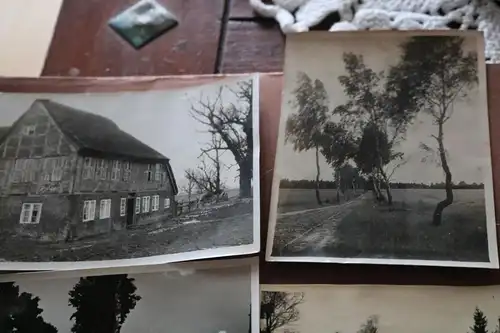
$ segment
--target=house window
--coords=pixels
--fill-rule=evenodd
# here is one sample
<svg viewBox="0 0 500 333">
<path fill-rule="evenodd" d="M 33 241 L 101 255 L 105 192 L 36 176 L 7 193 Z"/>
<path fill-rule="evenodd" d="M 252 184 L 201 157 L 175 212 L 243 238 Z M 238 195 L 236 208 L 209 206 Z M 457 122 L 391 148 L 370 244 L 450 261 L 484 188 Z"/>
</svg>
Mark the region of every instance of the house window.
<svg viewBox="0 0 500 333">
<path fill-rule="evenodd" d="M 83 171 L 83 179 L 92 179 L 94 178 L 95 168 L 95 164 L 93 159 L 88 157 L 89 158 L 85 158 L 84 162 Z"/>
<path fill-rule="evenodd" d="M 165 199 L 164 200 L 164 208 L 166 209 L 170 208 L 170 200 L 171 199 L 167 198 Z"/>
<path fill-rule="evenodd" d="M 86 200 L 85 202 L 84 200 L 83 215 L 83 222 L 91 221 L 95 219 L 95 215 L 96 201 L 94 200 Z"/>
<path fill-rule="evenodd" d="M 120 201 L 120 216 L 125 216 L 126 212 L 126 207 L 127 199 L 125 198 L 121 198 Z"/>
<path fill-rule="evenodd" d="M 24 161 L 24 169 L 22 177 L 24 182 L 34 182 L 36 179 L 36 170 L 38 170 L 38 160 L 30 159 L 28 159 Z"/>
<path fill-rule="evenodd" d="M 107 177 L 107 161 L 105 160 L 99 160 L 98 164 L 97 162 L 96 174 L 96 178 L 98 179 L 105 180 Z"/>
<path fill-rule="evenodd" d="M 26 203 L 22 205 L 22 211 L 20 217 L 20 223 L 23 224 L 38 224 L 40 221 L 41 214 L 42 208 L 42 204 L 40 203 Z"/>
<path fill-rule="evenodd" d="M 155 181 L 160 182 L 161 180 L 161 166 L 160 164 L 156 164 L 155 167 Z"/>
<path fill-rule="evenodd" d="M 114 180 L 118 180 L 120 179 L 121 163 L 120 161 L 113 161 L 112 170 L 111 179 Z"/>
<path fill-rule="evenodd" d="M 53 166 L 52 159 L 44 159 L 43 166 L 43 180 L 45 181 L 49 181 L 51 180 L 52 170 Z"/>
<path fill-rule="evenodd" d="M 135 203 L 135 213 L 138 214 L 141 212 L 141 200 L 140 198 L 136 198 Z"/>
<path fill-rule="evenodd" d="M 56 158 L 52 160 L 52 166 L 51 181 L 61 181 L 62 179 L 64 168 L 65 168 L 66 160 L 63 156 L 62 158 Z"/>
<path fill-rule="evenodd" d="M 100 202 L 99 218 L 102 219 L 108 218 L 110 217 L 111 209 L 111 199 L 102 199 Z"/>
<path fill-rule="evenodd" d="M 128 181 L 130 180 L 131 170 L 131 166 L 130 162 L 124 162 L 124 166 L 123 177 L 122 176 L 123 181 Z"/>
<path fill-rule="evenodd" d="M 37 160 L 31 159 L 17 159 L 14 164 L 14 169 L 12 179 L 12 183 L 27 182 L 32 182 L 36 180 L 36 173 L 38 169 L 38 164 Z"/>
<path fill-rule="evenodd" d="M 162 174 L 162 182 L 165 183 L 167 182 L 167 172 L 163 171 Z"/>
<path fill-rule="evenodd" d="M 16 183 L 22 181 L 24 172 L 23 172 L 25 165 L 25 161 L 27 161 L 23 159 L 19 159 L 15 161 L 14 168 L 13 177 L 12 182 Z"/>
<path fill-rule="evenodd" d="M 25 126 L 23 129 L 23 134 L 27 136 L 31 136 L 35 134 L 35 132 L 36 126 L 32 125 L 28 126 Z"/>
<path fill-rule="evenodd" d="M 144 213 L 149 212 L 150 208 L 150 199 L 152 199 L 148 196 L 144 196 L 146 197 L 142 197 L 142 212 Z"/>
<path fill-rule="evenodd" d="M 147 181 L 149 182 L 153 180 L 153 165 L 149 164 L 148 163 L 147 170 L 145 172 Z"/>
<path fill-rule="evenodd" d="M 152 211 L 158 211 L 159 207 L 159 195 L 154 195 L 152 201 Z"/>
</svg>

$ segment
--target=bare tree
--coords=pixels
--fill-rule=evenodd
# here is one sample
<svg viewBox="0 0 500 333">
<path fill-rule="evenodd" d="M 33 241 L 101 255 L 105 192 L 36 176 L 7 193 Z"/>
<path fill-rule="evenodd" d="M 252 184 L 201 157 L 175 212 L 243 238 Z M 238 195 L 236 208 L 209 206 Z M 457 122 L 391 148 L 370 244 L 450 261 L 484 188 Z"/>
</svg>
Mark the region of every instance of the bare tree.
<svg viewBox="0 0 500 333">
<path fill-rule="evenodd" d="M 188 200 L 188 210 L 192 209 L 191 208 L 191 203 L 192 195 L 196 185 L 196 183 L 194 182 L 192 177 L 186 177 L 188 181 L 188 183 L 184 186 L 182 188 L 183 191 L 186 192 L 186 193 L 188 197 L 187 202 Z M 187 173 L 186 174 L 187 176 Z"/>
<path fill-rule="evenodd" d="M 261 297 L 261 317 L 265 322 L 264 327 L 261 327 L 261 333 L 272 333 L 277 329 L 291 323 L 295 322 L 299 320 L 299 311 L 297 307 L 299 304 L 303 303 L 304 295 L 303 293 L 291 293 L 285 292 L 263 291 Z"/>
<path fill-rule="evenodd" d="M 232 89 L 226 86 L 221 87 L 213 98 L 200 96 L 199 100 L 191 105 L 191 114 L 197 121 L 209 127 L 208 132 L 218 135 L 224 144 L 217 149 L 222 150 L 227 150 L 231 152 L 239 169 L 239 185 L 240 197 L 251 197 L 252 193 L 251 187 L 251 183 L 253 172 L 253 126 L 252 120 L 253 100 L 253 80 L 239 82 L 237 89 Z M 224 102 L 223 97 L 224 92 L 228 90 L 237 97 L 238 103 L 228 103 Z"/>
<path fill-rule="evenodd" d="M 202 149 L 202 152 L 199 157 L 200 163 L 196 169 L 189 169 L 185 171 L 185 176 L 189 183 L 192 183 L 193 188 L 197 187 L 200 192 L 205 192 L 212 196 L 218 196 L 223 193 L 223 189 L 224 185 L 221 178 L 221 173 L 222 163 L 220 159 L 222 152 L 224 149 L 222 139 L 217 135 L 213 133 L 211 142 L 206 148 Z"/>
<path fill-rule="evenodd" d="M 377 333 L 378 331 L 378 324 L 379 318 L 377 315 L 373 315 L 369 317 L 368 318 L 364 324 L 362 325 L 358 331 L 358 333 Z"/>
</svg>

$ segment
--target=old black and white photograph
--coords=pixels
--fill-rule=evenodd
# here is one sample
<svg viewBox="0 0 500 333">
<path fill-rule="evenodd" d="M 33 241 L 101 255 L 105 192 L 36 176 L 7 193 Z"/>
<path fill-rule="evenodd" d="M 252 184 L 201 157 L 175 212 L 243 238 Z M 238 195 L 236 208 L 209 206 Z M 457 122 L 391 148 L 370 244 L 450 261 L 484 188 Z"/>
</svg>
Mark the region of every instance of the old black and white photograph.
<svg viewBox="0 0 500 333">
<path fill-rule="evenodd" d="M 258 329 L 258 313 L 252 315 L 252 311 L 258 311 L 258 303 L 252 310 L 252 293 L 257 295 L 253 299 L 258 300 L 258 279 L 250 265 L 224 265 L 227 267 L 197 267 L 191 264 L 181 269 L 140 273 L 131 273 L 108 275 L 83 275 L 59 278 L 53 273 L 48 273 L 52 278 L 44 277 L 47 273 L 34 273 L 38 278 L 25 276 L 14 281 L 0 283 L 0 312 L 3 333 L 26 333 L 31 332 L 54 333 L 133 333 L 142 332 L 155 333 L 174 332 L 197 333 L 251 333 L 252 326 Z"/>
<path fill-rule="evenodd" d="M 378 31 L 369 34 L 364 32 L 312 33 L 291 36 L 286 45 L 284 77 L 284 90 L 269 225 L 267 259 L 273 261 L 286 261 L 393 264 L 498 268 L 498 261 L 488 116 L 483 35 L 476 32 L 402 32 Z"/>
<path fill-rule="evenodd" d="M 500 286 L 470 287 L 422 286 L 356 285 L 299 285 L 293 286 L 261 285 L 260 333 L 316 333 L 322 332 L 353 333 L 374 333 L 378 332 L 391 333 L 407 332 L 412 333 L 456 332 L 475 333 L 500 332 Z"/>
<path fill-rule="evenodd" d="M 197 84 L 196 78 L 184 79 L 183 89 L 78 93 L 0 93 L 0 269 L 11 270 L 87 268 L 152 264 L 233 255 L 255 253 L 259 248 L 259 211 L 258 164 L 258 77 L 250 75 L 219 79 Z"/>
</svg>

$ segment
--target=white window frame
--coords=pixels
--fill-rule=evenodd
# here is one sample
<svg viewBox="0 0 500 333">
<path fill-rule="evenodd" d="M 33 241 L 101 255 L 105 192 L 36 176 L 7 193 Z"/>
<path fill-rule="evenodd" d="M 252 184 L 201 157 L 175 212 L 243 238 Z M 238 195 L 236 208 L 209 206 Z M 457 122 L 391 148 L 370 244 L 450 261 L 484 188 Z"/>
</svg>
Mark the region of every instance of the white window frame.
<svg viewBox="0 0 500 333">
<path fill-rule="evenodd" d="M 111 199 L 102 199 L 100 200 L 99 219 L 106 219 L 111 217 Z"/>
<path fill-rule="evenodd" d="M 154 180 L 158 182 L 161 182 L 161 164 L 156 164 L 155 167 L 155 173 L 154 177 L 155 176 Z"/>
<path fill-rule="evenodd" d="M 115 159 L 112 164 L 112 168 L 111 179 L 114 180 L 119 180 L 120 178 L 121 165 L 121 161 L 116 161 Z"/>
<path fill-rule="evenodd" d="M 130 180 L 131 172 L 131 163 L 127 161 L 123 164 L 124 171 L 123 169 L 123 171 L 122 180 L 126 182 Z"/>
<path fill-rule="evenodd" d="M 39 224 L 42 212 L 43 203 L 23 203 L 22 206 L 22 210 L 20 216 L 20 224 Z M 37 213 L 35 221 L 33 221 L 33 214 L 36 210 Z"/>
<path fill-rule="evenodd" d="M 14 163 L 14 168 L 12 182 L 15 183 L 21 183 L 24 177 L 25 159 L 16 159 Z"/>
<path fill-rule="evenodd" d="M 66 158 L 65 157 L 62 157 L 58 158 L 54 158 L 52 161 L 52 170 L 51 174 L 50 181 L 61 181 L 62 179 L 65 166 L 66 162 Z"/>
<path fill-rule="evenodd" d="M 120 216 L 124 216 L 126 215 L 127 199 L 128 198 L 121 198 L 120 201 Z"/>
<path fill-rule="evenodd" d="M 50 159 L 44 159 L 43 166 L 43 180 L 46 181 L 50 181 L 51 179 L 52 170 L 53 166 L 52 159 L 48 158 Z"/>
<path fill-rule="evenodd" d="M 84 202 L 83 209 L 83 213 L 82 218 L 83 222 L 87 222 L 95 220 L 95 216 L 96 200 L 85 200 Z M 87 214 L 87 218 L 86 216 Z"/>
<path fill-rule="evenodd" d="M 142 212 L 144 213 L 148 213 L 150 211 L 150 207 L 151 197 L 149 196 L 145 196 L 143 197 L 142 198 Z"/>
<path fill-rule="evenodd" d="M 171 204 L 170 199 L 171 198 L 165 198 L 164 201 L 164 209 L 169 209 Z"/>
<path fill-rule="evenodd" d="M 25 175 L 26 178 L 28 182 L 35 182 L 37 179 L 37 172 L 39 169 L 39 164 L 40 160 L 33 159 L 29 159 L 27 163 L 27 170 L 26 168 L 27 175 Z"/>
<path fill-rule="evenodd" d="M 154 181 L 154 177 L 153 170 L 154 164 L 148 164 L 147 166 L 147 170 L 145 171 L 146 179 L 147 182 L 151 182 Z"/>
<path fill-rule="evenodd" d="M 82 178 L 85 179 L 92 179 L 94 178 L 95 170 L 95 163 L 94 165 L 95 160 L 94 159 L 90 157 L 87 157 L 84 159 L 83 172 Z"/>
<path fill-rule="evenodd" d="M 23 135 L 27 136 L 31 136 L 35 134 L 36 129 L 36 125 L 26 125 L 28 126 L 24 126 L 23 131 Z M 31 132 L 33 133 L 30 133 Z"/>
<path fill-rule="evenodd" d="M 107 161 L 103 159 L 99 160 L 96 166 L 96 177 L 97 179 L 106 180 L 107 178 Z"/>
<path fill-rule="evenodd" d="M 139 214 L 141 213 L 142 201 L 141 197 L 137 197 L 135 200 L 135 214 Z"/>
<path fill-rule="evenodd" d="M 159 195 L 155 195 L 153 196 L 152 205 L 152 211 L 158 211 L 159 209 Z"/>
</svg>

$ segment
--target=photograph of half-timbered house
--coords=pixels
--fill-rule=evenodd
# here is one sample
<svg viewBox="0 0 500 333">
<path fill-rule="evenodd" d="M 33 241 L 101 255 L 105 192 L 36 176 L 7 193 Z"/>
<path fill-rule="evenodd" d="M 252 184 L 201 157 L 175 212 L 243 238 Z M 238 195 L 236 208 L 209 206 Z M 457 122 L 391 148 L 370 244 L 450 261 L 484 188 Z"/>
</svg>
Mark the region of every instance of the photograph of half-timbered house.
<svg viewBox="0 0 500 333">
<path fill-rule="evenodd" d="M 152 221 L 172 218 L 175 213 L 172 202 L 178 191 L 173 172 L 166 157 L 122 130 L 110 119 L 48 100 L 36 99 L 30 107 L 5 133 L 0 147 L 2 151 L 1 178 L 2 208 L 2 229 L 11 229 L 17 233 L 49 240 L 66 241 Z"/>
<path fill-rule="evenodd" d="M 12 112 L 0 112 L 0 256 L 7 270 L 12 266 L 7 263 L 85 262 L 162 256 L 160 262 L 184 260 L 183 253 L 199 259 L 211 254 L 205 252 L 217 250 L 216 255 L 248 253 L 255 242 L 253 186 L 253 77 L 180 90 L 100 94 L 3 94 L 0 98 L 1 108 Z M 230 146 L 246 134 L 234 122 L 217 134 L 209 122 L 214 106 L 231 107 L 232 117 L 246 117 L 248 125 L 245 144 Z M 227 139 L 225 131 L 240 133 L 241 137 Z M 242 96 L 241 89 L 245 89 L 246 96 Z"/>
</svg>

